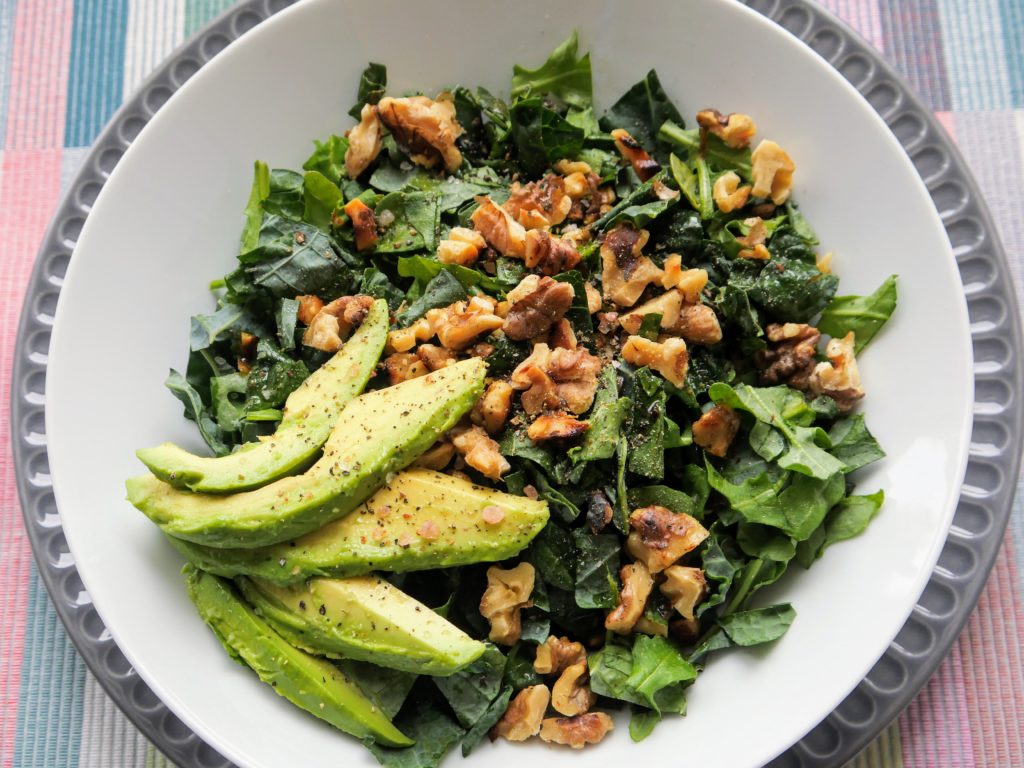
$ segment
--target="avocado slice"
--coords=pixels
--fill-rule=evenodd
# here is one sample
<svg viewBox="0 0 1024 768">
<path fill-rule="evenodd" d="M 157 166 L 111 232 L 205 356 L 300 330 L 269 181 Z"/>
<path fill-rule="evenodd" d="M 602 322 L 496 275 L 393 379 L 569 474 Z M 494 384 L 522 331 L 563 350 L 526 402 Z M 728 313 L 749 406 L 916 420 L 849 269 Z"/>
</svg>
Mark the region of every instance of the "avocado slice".
<svg viewBox="0 0 1024 768">
<path fill-rule="evenodd" d="M 415 467 L 398 473 L 354 512 L 298 539 L 266 547 L 250 549 L 210 548 L 171 537 L 172 544 L 194 565 L 226 577 L 248 575 L 283 585 L 293 584 L 314 576 L 343 577 L 379 571 L 403 572 L 509 559 L 525 548 L 547 523 L 549 516 L 548 503 L 490 489 L 461 478 Z M 495 506 L 503 513 L 499 522 L 485 523 L 481 511 Z M 433 521 L 443 535 L 431 538 L 428 521 Z"/>
<path fill-rule="evenodd" d="M 373 372 L 386 342 L 389 324 L 388 308 L 385 301 L 377 299 L 360 327 L 336 354 L 302 383 L 286 400 L 283 417 L 274 435 L 261 442 L 246 444 L 230 455 L 219 457 L 200 457 L 170 443 L 137 451 L 136 455 L 160 479 L 176 487 L 201 492 L 232 492 L 255 488 L 308 467 L 328 437 L 344 405 L 362 391 Z"/>
<path fill-rule="evenodd" d="M 338 667 L 292 646 L 257 615 L 254 610 L 238 597 L 230 583 L 186 565 L 185 570 L 188 592 L 203 619 L 212 629 L 233 658 L 250 667 L 279 694 L 297 706 L 360 739 L 371 738 L 381 744 L 394 747 L 404 747 L 413 744 Z"/>
<path fill-rule="evenodd" d="M 468 411 L 482 391 L 487 365 L 479 358 L 467 359 L 418 378 L 356 397 L 344 407 L 324 448 L 323 457 L 304 474 L 282 478 L 258 489 L 229 495 L 211 495 L 179 491 L 151 474 L 126 481 L 129 501 L 172 536 L 215 547 L 254 547 L 274 544 L 306 533 L 349 513 L 381 486 L 387 475 L 410 464 Z"/>
<path fill-rule="evenodd" d="M 481 656 L 485 647 L 429 608 L 378 576 L 360 576 L 344 579 L 317 578 L 297 587 L 280 587 L 264 581 L 241 578 L 237 583 L 243 594 L 268 624 L 293 645 L 318 655 L 368 661 L 383 667 L 436 676 L 447 676 L 467 666 Z"/>
</svg>

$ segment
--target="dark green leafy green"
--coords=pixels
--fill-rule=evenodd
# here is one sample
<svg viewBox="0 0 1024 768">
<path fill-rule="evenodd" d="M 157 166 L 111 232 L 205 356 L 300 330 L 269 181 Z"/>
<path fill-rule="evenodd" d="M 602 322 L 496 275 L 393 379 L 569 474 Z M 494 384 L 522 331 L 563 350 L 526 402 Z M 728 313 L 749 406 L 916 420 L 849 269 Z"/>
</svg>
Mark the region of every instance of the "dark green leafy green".
<svg viewBox="0 0 1024 768">
<path fill-rule="evenodd" d="M 368 695 L 387 717 L 392 718 L 397 715 L 417 678 L 416 674 L 384 668 L 370 663 L 346 659 L 337 661 L 336 665 Z"/>
<path fill-rule="evenodd" d="M 407 326 L 426 313 L 430 309 L 447 306 L 455 302 L 467 298 L 467 293 L 462 283 L 448 270 L 441 270 L 427 285 L 422 295 L 395 318 L 401 327 Z"/>
<path fill-rule="evenodd" d="M 864 531 L 873 518 L 878 514 L 884 501 L 884 491 L 879 491 L 865 496 L 849 496 L 843 499 L 830 510 L 824 522 L 807 541 L 801 543 L 797 549 L 797 560 L 804 568 L 809 568 L 815 559 L 819 558 L 827 547 L 837 542 L 852 538 Z"/>
<path fill-rule="evenodd" d="M 296 299 L 283 298 L 279 302 L 275 316 L 277 331 L 277 339 L 282 349 L 287 350 L 295 349 L 295 334 L 298 320 L 297 319 L 299 303 Z"/>
<path fill-rule="evenodd" d="M 332 215 L 343 199 L 341 191 L 335 183 L 318 171 L 307 171 L 303 178 L 303 195 L 304 203 L 303 220 L 328 232 L 332 223 Z"/>
<path fill-rule="evenodd" d="M 469 727 L 478 721 L 486 712 L 501 690 L 506 656 L 496 647 L 489 644 L 482 656 L 466 668 L 449 676 L 433 678 L 434 683 L 448 702 L 459 721 L 464 727 Z"/>
<path fill-rule="evenodd" d="M 303 165 L 303 170 L 318 172 L 328 179 L 336 183 L 340 180 L 345 171 L 344 160 L 348 147 L 348 141 L 346 137 L 333 135 L 324 142 L 314 140 L 315 150 Z"/>
<path fill-rule="evenodd" d="M 270 176 L 267 164 L 257 160 L 254 164 L 254 178 L 249 198 L 244 211 L 246 223 L 241 236 L 241 252 L 252 250 L 258 243 L 263 214 L 262 203 L 268 196 L 270 192 Z"/>
<path fill-rule="evenodd" d="M 202 437 L 216 456 L 223 456 L 230 452 L 229 446 L 224 442 L 222 432 L 202 400 L 198 392 L 180 373 L 172 369 L 165 381 L 165 385 L 178 400 L 184 405 L 186 417 L 196 423 Z"/>
<path fill-rule="evenodd" d="M 580 462 L 608 459 L 615 455 L 617 437 L 629 412 L 630 402 L 627 398 L 619 398 L 616 372 L 614 366 L 606 366 L 599 375 L 599 385 L 588 421 L 589 429 L 580 444 L 570 449 L 569 454 L 573 461 Z"/>
<path fill-rule="evenodd" d="M 364 743 L 384 768 L 437 768 L 447 751 L 463 738 L 465 731 L 459 724 L 441 709 L 431 703 L 424 702 L 418 706 L 406 706 L 394 722 L 399 729 L 416 743 L 408 748 L 392 748 L 381 746 L 368 738 Z"/>
<path fill-rule="evenodd" d="M 796 617 L 796 612 L 790 604 L 781 604 L 763 608 L 736 612 L 719 620 L 719 624 L 732 642 L 738 645 L 748 647 L 771 642 L 783 636 Z"/>
<path fill-rule="evenodd" d="M 476 746 L 496 723 L 500 720 L 508 706 L 514 690 L 510 685 L 502 688 L 498 695 L 481 715 L 470 727 L 463 738 L 462 745 L 462 757 L 468 757 Z"/>
<path fill-rule="evenodd" d="M 575 586 L 574 568 L 576 555 L 573 539 L 569 531 L 556 523 L 549 523 L 537 536 L 531 544 L 527 553 L 527 559 L 534 567 L 538 575 L 548 584 L 567 590 L 573 590 Z"/>
<path fill-rule="evenodd" d="M 567 104 L 582 109 L 590 108 L 592 97 L 592 75 L 589 52 L 578 58 L 578 36 L 575 30 L 571 36 L 554 50 L 543 65 L 536 69 L 531 70 L 518 65 L 513 65 L 513 72 L 511 94 L 513 101 L 551 94 Z"/>
<path fill-rule="evenodd" d="M 661 703 L 658 696 L 663 690 L 679 683 L 690 683 L 697 678 L 696 668 L 686 660 L 678 648 L 666 638 L 658 636 L 637 635 L 632 649 L 633 661 L 630 675 L 625 684 L 639 695 L 650 708 L 661 714 Z"/>
<path fill-rule="evenodd" d="M 608 132 L 616 128 L 622 128 L 628 131 L 639 143 L 649 150 L 657 150 L 657 154 L 663 157 L 667 155 L 666 145 L 659 137 L 658 132 L 664 122 L 671 121 L 682 126 L 683 118 L 664 90 L 656 72 L 652 68 L 642 80 L 635 84 L 616 102 L 600 120 L 601 127 Z"/>
<path fill-rule="evenodd" d="M 357 94 L 357 101 L 349 111 L 349 115 L 359 121 L 360 113 L 365 104 L 377 104 L 385 93 L 387 82 L 387 71 L 385 65 L 371 62 L 363 71 L 360 77 Z"/>
<path fill-rule="evenodd" d="M 619 568 L 621 544 L 618 536 L 611 534 L 593 534 L 585 529 L 576 529 L 572 533 L 577 555 L 575 589 L 576 604 L 582 608 L 611 608 L 616 605 L 618 596 L 618 584 L 617 573 Z"/>
<path fill-rule="evenodd" d="M 897 302 L 897 275 L 890 275 L 873 294 L 865 296 L 844 296 L 834 298 L 824 310 L 817 324 L 818 329 L 835 338 L 841 338 L 851 331 L 855 332 L 855 353 L 859 354 L 865 348 L 891 316 L 895 310 Z"/>
<path fill-rule="evenodd" d="M 519 162 L 528 174 L 538 176 L 553 163 L 562 158 L 575 158 L 583 148 L 584 131 L 570 123 L 557 112 L 549 108 L 538 98 L 531 98 L 515 102 L 509 111 L 511 138 L 516 150 Z"/>
<path fill-rule="evenodd" d="M 832 446 L 828 451 L 844 465 L 844 471 L 850 472 L 868 465 L 882 458 L 886 455 L 868 429 L 861 414 L 855 414 L 837 420 L 829 432 L 828 436 Z"/>
</svg>

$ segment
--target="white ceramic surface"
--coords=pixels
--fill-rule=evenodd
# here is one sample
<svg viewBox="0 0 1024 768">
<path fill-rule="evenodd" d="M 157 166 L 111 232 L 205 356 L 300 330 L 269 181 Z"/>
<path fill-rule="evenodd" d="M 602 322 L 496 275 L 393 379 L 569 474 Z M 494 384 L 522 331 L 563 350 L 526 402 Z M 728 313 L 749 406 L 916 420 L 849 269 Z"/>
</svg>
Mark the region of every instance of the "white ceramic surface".
<svg viewBox="0 0 1024 768">
<path fill-rule="evenodd" d="M 754 13 L 728 0 L 657 1 L 636 5 L 609 1 L 489 3 L 307 0 L 243 36 L 184 86 L 146 127 L 106 183 L 79 239 L 58 307 L 47 387 L 47 430 L 56 497 L 79 572 L 106 625 L 137 670 L 170 708 L 218 750 L 242 766 L 375 765 L 359 744 L 290 706 L 229 659 L 187 600 L 178 572 L 182 562 L 151 523 L 124 501 L 123 479 L 142 470 L 132 450 L 168 439 L 198 448 L 199 439 L 161 383 L 169 366 L 184 367 L 189 315 L 212 308 L 207 282 L 231 269 L 254 158 L 279 167 L 299 167 L 316 139 L 347 128 L 359 72 L 369 59 L 388 64 L 391 92 L 461 83 L 507 92 L 512 63 L 537 64 L 575 26 L 592 54 L 600 109 L 653 66 L 685 116 L 705 106 L 752 113 L 763 135 L 779 140 L 797 162 L 795 194 L 842 277 L 842 293 L 870 291 L 892 271 L 901 275 L 899 312 L 862 360 L 868 421 L 890 456 L 861 477 L 861 490 L 887 489 L 886 507 L 864 536 L 831 549 L 811 571 L 789 577 L 773 591 L 794 604 L 800 616 L 784 639 L 766 651 L 730 653 L 713 660 L 691 693 L 688 717 L 670 720 L 639 746 L 630 742 L 624 728 L 586 757 L 537 744 L 483 746 L 470 758 L 473 765 L 508 768 L 527 758 L 553 765 L 672 759 L 674 764 L 753 768 L 781 752 L 830 712 L 878 659 L 909 613 L 939 553 L 962 477 L 969 434 L 972 363 L 965 306 L 949 244 L 924 188 L 897 143 L 859 95 L 810 50 Z"/>
</svg>

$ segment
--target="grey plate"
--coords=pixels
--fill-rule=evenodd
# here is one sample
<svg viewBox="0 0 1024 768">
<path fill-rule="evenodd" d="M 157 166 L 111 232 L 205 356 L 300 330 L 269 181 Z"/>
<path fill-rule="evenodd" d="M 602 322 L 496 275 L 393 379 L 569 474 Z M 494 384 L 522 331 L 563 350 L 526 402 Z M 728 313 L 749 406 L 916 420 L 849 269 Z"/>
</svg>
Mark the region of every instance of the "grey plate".
<svg viewBox="0 0 1024 768">
<path fill-rule="evenodd" d="M 830 716 L 770 765 L 775 766 L 837 766 L 854 756 L 905 707 L 937 668 L 966 622 L 986 582 L 1008 521 L 1019 470 L 1024 414 L 1018 394 L 1024 391 L 1024 359 L 1018 308 L 1007 263 L 990 216 L 962 157 L 933 117 L 890 66 L 842 22 L 806 0 L 746 0 L 751 7 L 780 24 L 824 57 L 869 100 L 905 148 L 929 190 L 954 248 L 968 304 L 975 359 L 975 396 L 973 434 L 966 476 L 950 533 L 929 583 L 899 635 L 863 681 Z M 62 202 L 44 240 L 29 285 L 20 323 L 12 377 L 12 440 L 18 487 L 28 533 L 44 583 L 70 636 L 91 671 L 126 715 L 172 761 L 188 767 L 231 765 L 194 734 L 155 697 L 111 639 L 87 595 L 70 554 L 52 492 L 46 449 L 44 406 L 48 346 L 55 305 L 76 238 L 93 201 L 128 145 L 167 98 L 203 65 L 239 35 L 290 4 L 293 0 L 247 0 L 213 22 L 169 58 L 122 108 L 102 132 Z"/>
</svg>

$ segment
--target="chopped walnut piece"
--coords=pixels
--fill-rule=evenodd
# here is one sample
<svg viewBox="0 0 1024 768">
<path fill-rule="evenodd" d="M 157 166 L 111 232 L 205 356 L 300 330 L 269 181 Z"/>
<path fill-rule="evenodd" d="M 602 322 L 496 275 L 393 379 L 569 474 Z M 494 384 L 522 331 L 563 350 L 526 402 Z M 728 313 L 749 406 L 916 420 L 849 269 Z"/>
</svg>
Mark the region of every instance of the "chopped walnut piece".
<svg viewBox="0 0 1024 768">
<path fill-rule="evenodd" d="M 826 395 L 834 399 L 841 412 L 849 412 L 864 395 L 859 373 L 859 369 L 855 357 L 855 334 L 852 330 L 842 338 L 831 338 L 826 347 L 827 362 L 819 363 L 811 373 L 809 381 L 810 389 L 813 393 Z"/>
<path fill-rule="evenodd" d="M 708 281 L 707 271 L 703 269 L 682 269 L 682 258 L 677 254 L 671 254 L 666 258 L 661 283 L 664 288 L 675 288 L 682 294 L 684 302 L 690 304 L 697 303 L 700 299 L 701 294 Z"/>
<path fill-rule="evenodd" d="M 684 513 L 676 513 L 664 507 L 655 505 L 634 510 L 629 518 L 631 530 L 626 543 L 626 549 L 635 558 L 645 564 L 650 572 L 659 573 L 672 565 L 684 555 L 696 548 L 708 535 L 708 531 L 694 518 Z"/>
<path fill-rule="evenodd" d="M 742 113 L 732 113 L 724 115 L 715 109 L 705 109 L 697 113 L 696 118 L 698 125 L 704 130 L 718 137 L 728 146 L 736 149 L 747 147 L 756 133 L 756 124 L 750 116 Z"/>
<path fill-rule="evenodd" d="M 336 352 L 342 347 L 342 340 L 339 330 L 339 322 L 337 317 L 320 311 L 312 320 L 304 333 L 302 341 L 303 345 L 325 352 L 332 353 Z"/>
<path fill-rule="evenodd" d="M 620 592 L 618 605 L 606 616 L 605 625 L 606 629 L 621 634 L 629 634 L 643 614 L 646 603 L 653 587 L 653 580 L 649 570 L 643 562 L 638 561 L 622 567 L 619 573 L 623 586 Z"/>
<path fill-rule="evenodd" d="M 511 569 L 502 569 L 496 566 L 489 567 L 486 572 L 488 585 L 481 599 L 480 614 L 490 622 L 489 639 L 493 642 L 505 645 L 512 645 L 519 640 L 521 633 L 521 610 L 531 605 L 530 596 L 534 587 L 535 573 L 533 565 L 524 562 Z"/>
<path fill-rule="evenodd" d="M 670 329 L 677 324 L 683 301 L 682 292 L 671 290 L 648 301 L 627 313 L 619 315 L 619 323 L 629 334 L 637 334 L 646 315 L 661 314 L 660 328 Z"/>
<path fill-rule="evenodd" d="M 590 712 L 572 717 L 556 717 L 543 719 L 540 729 L 540 738 L 546 742 L 570 746 L 574 749 L 582 749 L 585 745 L 599 743 L 614 728 L 614 724 L 610 716 L 603 712 Z"/>
<path fill-rule="evenodd" d="M 574 172 L 565 176 L 564 181 L 565 192 L 571 200 L 576 201 L 581 199 L 591 194 L 592 190 L 588 177 L 588 173 L 580 172 Z"/>
<path fill-rule="evenodd" d="M 345 154 L 344 161 L 347 176 L 351 179 L 356 179 L 375 160 L 381 149 L 382 129 L 375 106 L 370 104 L 365 104 L 362 108 L 360 114 L 360 123 L 351 129 L 347 136 L 349 144 Z"/>
<path fill-rule="evenodd" d="M 438 260 L 443 263 L 469 266 L 476 262 L 481 251 L 486 247 L 487 243 L 479 233 L 471 229 L 460 227 L 455 227 L 450 230 L 447 238 L 440 241 L 437 250 Z"/>
<path fill-rule="evenodd" d="M 658 372 L 675 386 L 682 387 L 685 383 L 689 357 L 685 341 L 678 338 L 669 338 L 662 342 L 655 342 L 639 336 L 630 335 L 620 351 L 623 359 L 635 366 L 647 366 Z"/>
<path fill-rule="evenodd" d="M 524 185 L 517 182 L 512 183 L 508 199 L 502 206 L 514 219 L 527 229 L 546 228 L 562 223 L 572 207 L 573 201 L 566 193 L 564 180 L 560 177 L 550 174 L 538 181 L 533 181 Z"/>
<path fill-rule="evenodd" d="M 740 423 L 740 417 L 731 407 L 724 405 L 715 405 L 692 424 L 693 441 L 709 453 L 718 457 L 724 457 L 738 430 Z"/>
<path fill-rule="evenodd" d="M 408 353 L 395 353 L 384 359 L 384 368 L 389 380 L 389 384 L 394 385 L 415 378 L 426 375 L 429 371 L 426 365 L 420 360 L 416 354 Z"/>
<path fill-rule="evenodd" d="M 586 659 L 586 652 L 581 642 L 571 641 L 566 637 L 559 638 L 551 634 L 545 642 L 537 647 L 534 663 L 534 668 L 537 673 L 545 675 L 554 674 L 560 674 L 565 669 Z"/>
<path fill-rule="evenodd" d="M 633 306 L 649 283 L 660 281 L 663 272 L 650 259 L 641 253 L 649 238 L 649 233 L 645 230 L 637 230 L 627 225 L 620 225 L 605 234 L 600 250 L 602 261 L 602 283 L 605 297 L 621 306 L 628 307 Z"/>
<path fill-rule="evenodd" d="M 823 274 L 831 274 L 832 270 L 833 252 L 829 252 L 818 257 L 816 263 L 818 270 Z"/>
<path fill-rule="evenodd" d="M 589 174 L 593 172 L 592 168 L 588 163 L 578 160 L 570 160 L 566 158 L 557 161 L 552 167 L 560 174 L 566 176 L 574 173 Z"/>
<path fill-rule="evenodd" d="M 504 321 L 494 313 L 495 301 L 485 296 L 475 296 L 467 302 L 460 301 L 443 308 L 429 310 L 426 316 L 434 329 L 442 346 L 451 350 L 459 351 L 468 347 L 481 335 L 495 330 L 503 325 Z"/>
<path fill-rule="evenodd" d="M 567 319 L 563 317 L 554 324 L 550 331 L 548 341 L 550 347 L 572 350 L 576 349 L 579 344 L 571 324 Z"/>
<path fill-rule="evenodd" d="M 514 390 L 509 382 L 502 380 L 495 380 L 490 383 L 484 393 L 475 405 L 471 413 L 471 418 L 474 423 L 483 427 L 489 434 L 496 434 L 502 429 L 508 417 L 511 408 Z"/>
<path fill-rule="evenodd" d="M 745 236 L 736 238 L 736 242 L 742 247 L 738 254 L 740 258 L 763 260 L 769 259 L 771 254 L 765 245 L 767 234 L 766 223 L 759 217 L 751 217 L 744 220 L 743 224 L 748 227 L 748 232 Z"/>
<path fill-rule="evenodd" d="M 660 585 L 659 589 L 672 603 L 674 609 L 687 620 L 694 620 L 694 610 L 697 604 L 705 595 L 707 591 L 707 585 L 704 572 L 701 568 L 673 565 L 664 570 L 665 581 Z"/>
<path fill-rule="evenodd" d="M 531 269 L 538 269 L 542 274 L 551 276 L 572 269 L 579 264 L 581 258 L 574 243 L 570 240 L 553 236 L 545 230 L 539 229 L 534 229 L 527 232 L 525 236 L 525 247 L 524 264 Z"/>
<path fill-rule="evenodd" d="M 753 186 L 752 195 L 759 198 L 770 198 L 773 203 L 780 205 L 789 198 L 791 190 L 795 165 L 789 155 L 774 141 L 762 140 L 751 154 Z"/>
<path fill-rule="evenodd" d="M 510 464 L 500 452 L 498 443 L 489 437 L 482 427 L 475 426 L 460 428 L 452 431 L 451 436 L 455 448 L 468 465 L 490 479 L 497 481 L 506 472 L 510 469 Z"/>
<path fill-rule="evenodd" d="M 576 416 L 562 413 L 540 415 L 527 429 L 527 435 L 529 439 L 536 443 L 554 440 L 570 440 L 583 435 L 589 430 L 589 424 L 578 420 Z"/>
<path fill-rule="evenodd" d="M 740 178 L 733 170 L 718 176 L 713 185 L 712 196 L 717 207 L 724 213 L 730 213 L 743 207 L 747 202 L 751 193 L 751 185 L 740 186 Z"/>
<path fill-rule="evenodd" d="M 507 297 L 511 305 L 502 327 L 506 337 L 515 340 L 524 340 L 536 337 L 546 332 L 561 318 L 572 305 L 574 291 L 571 284 L 557 281 L 549 277 L 540 277 L 536 275 L 527 275 Z"/>
<path fill-rule="evenodd" d="M 596 701 L 596 695 L 591 690 L 588 684 L 589 680 L 587 662 L 582 660 L 566 668 L 552 687 L 551 706 L 562 715 L 573 716 L 587 712 Z"/>
<path fill-rule="evenodd" d="M 517 367 L 511 377 L 511 384 L 517 390 L 522 391 L 521 402 L 528 415 L 535 415 L 544 410 L 565 410 L 580 415 L 590 408 L 597 390 L 601 361 L 582 346 L 575 349 L 551 348 L 545 343 L 534 344 L 532 354 Z"/>
<path fill-rule="evenodd" d="M 377 226 L 373 210 L 368 207 L 362 200 L 356 198 L 346 203 L 343 209 L 351 220 L 353 226 L 357 251 L 364 251 L 372 248 L 378 243 Z"/>
<path fill-rule="evenodd" d="M 524 688 L 513 698 L 504 714 L 492 730 L 492 736 L 505 738 L 510 741 L 524 741 L 539 733 L 542 721 L 550 700 L 550 693 L 547 687 L 541 684 Z"/>
<path fill-rule="evenodd" d="M 436 345 L 430 344 L 422 344 L 416 349 L 416 353 L 419 358 L 431 372 L 441 369 L 456 362 L 456 356 L 452 351 Z"/>
<path fill-rule="evenodd" d="M 697 344 L 710 345 L 718 343 L 722 338 L 722 332 L 718 318 L 714 311 L 710 306 L 703 304 L 692 304 L 683 306 L 675 323 L 670 330 L 678 334 L 688 342 Z"/>
<path fill-rule="evenodd" d="M 455 453 L 454 445 L 450 441 L 441 439 L 437 442 L 429 449 L 420 456 L 417 460 L 413 462 L 412 466 L 440 471 L 449 464 Z"/>
<path fill-rule="evenodd" d="M 297 315 L 298 321 L 304 325 L 310 325 L 313 320 L 323 307 L 324 303 L 318 296 L 312 295 L 300 295 L 295 297 L 299 303 Z"/>
<path fill-rule="evenodd" d="M 526 230 L 502 207 L 496 204 L 487 196 L 475 198 L 479 205 L 470 218 L 475 230 L 481 234 L 489 245 L 502 255 L 519 258 L 524 258 L 526 247 Z"/>
<path fill-rule="evenodd" d="M 432 168 L 442 163 L 448 172 L 454 172 L 462 165 L 462 156 L 456 145 L 456 140 L 464 131 L 457 121 L 454 103 L 446 100 L 436 100 L 423 96 L 398 98 L 383 97 L 377 105 L 378 116 L 399 143 L 408 149 L 412 160 L 423 167 Z"/>
<path fill-rule="evenodd" d="M 761 383 L 772 385 L 783 383 L 800 390 L 806 390 L 809 385 L 809 380 L 816 365 L 817 346 L 820 338 L 820 333 L 815 327 L 805 324 L 788 323 L 784 324 L 769 324 L 765 329 L 769 347 L 758 352 L 755 357 L 756 364 L 761 371 L 760 378 Z"/>
<path fill-rule="evenodd" d="M 434 331 L 430 322 L 425 318 L 419 318 L 410 327 L 394 330 L 389 332 L 385 348 L 386 353 L 397 352 L 407 352 L 413 349 L 417 343 L 425 341 L 433 337 Z"/>
<path fill-rule="evenodd" d="M 341 347 L 343 339 L 347 337 L 355 327 L 362 323 L 374 301 L 373 297 L 362 295 L 341 297 L 321 307 L 310 323 L 303 336 L 302 345 L 332 353 L 338 351 Z"/>
<path fill-rule="evenodd" d="M 594 314 L 601 310 L 603 299 L 600 292 L 593 286 L 589 283 L 585 283 L 585 287 L 589 313 Z"/>
<path fill-rule="evenodd" d="M 623 129 L 615 129 L 610 132 L 616 147 L 623 159 L 629 162 L 641 181 L 647 181 L 661 170 L 661 166 L 654 160 L 633 136 Z"/>
</svg>

